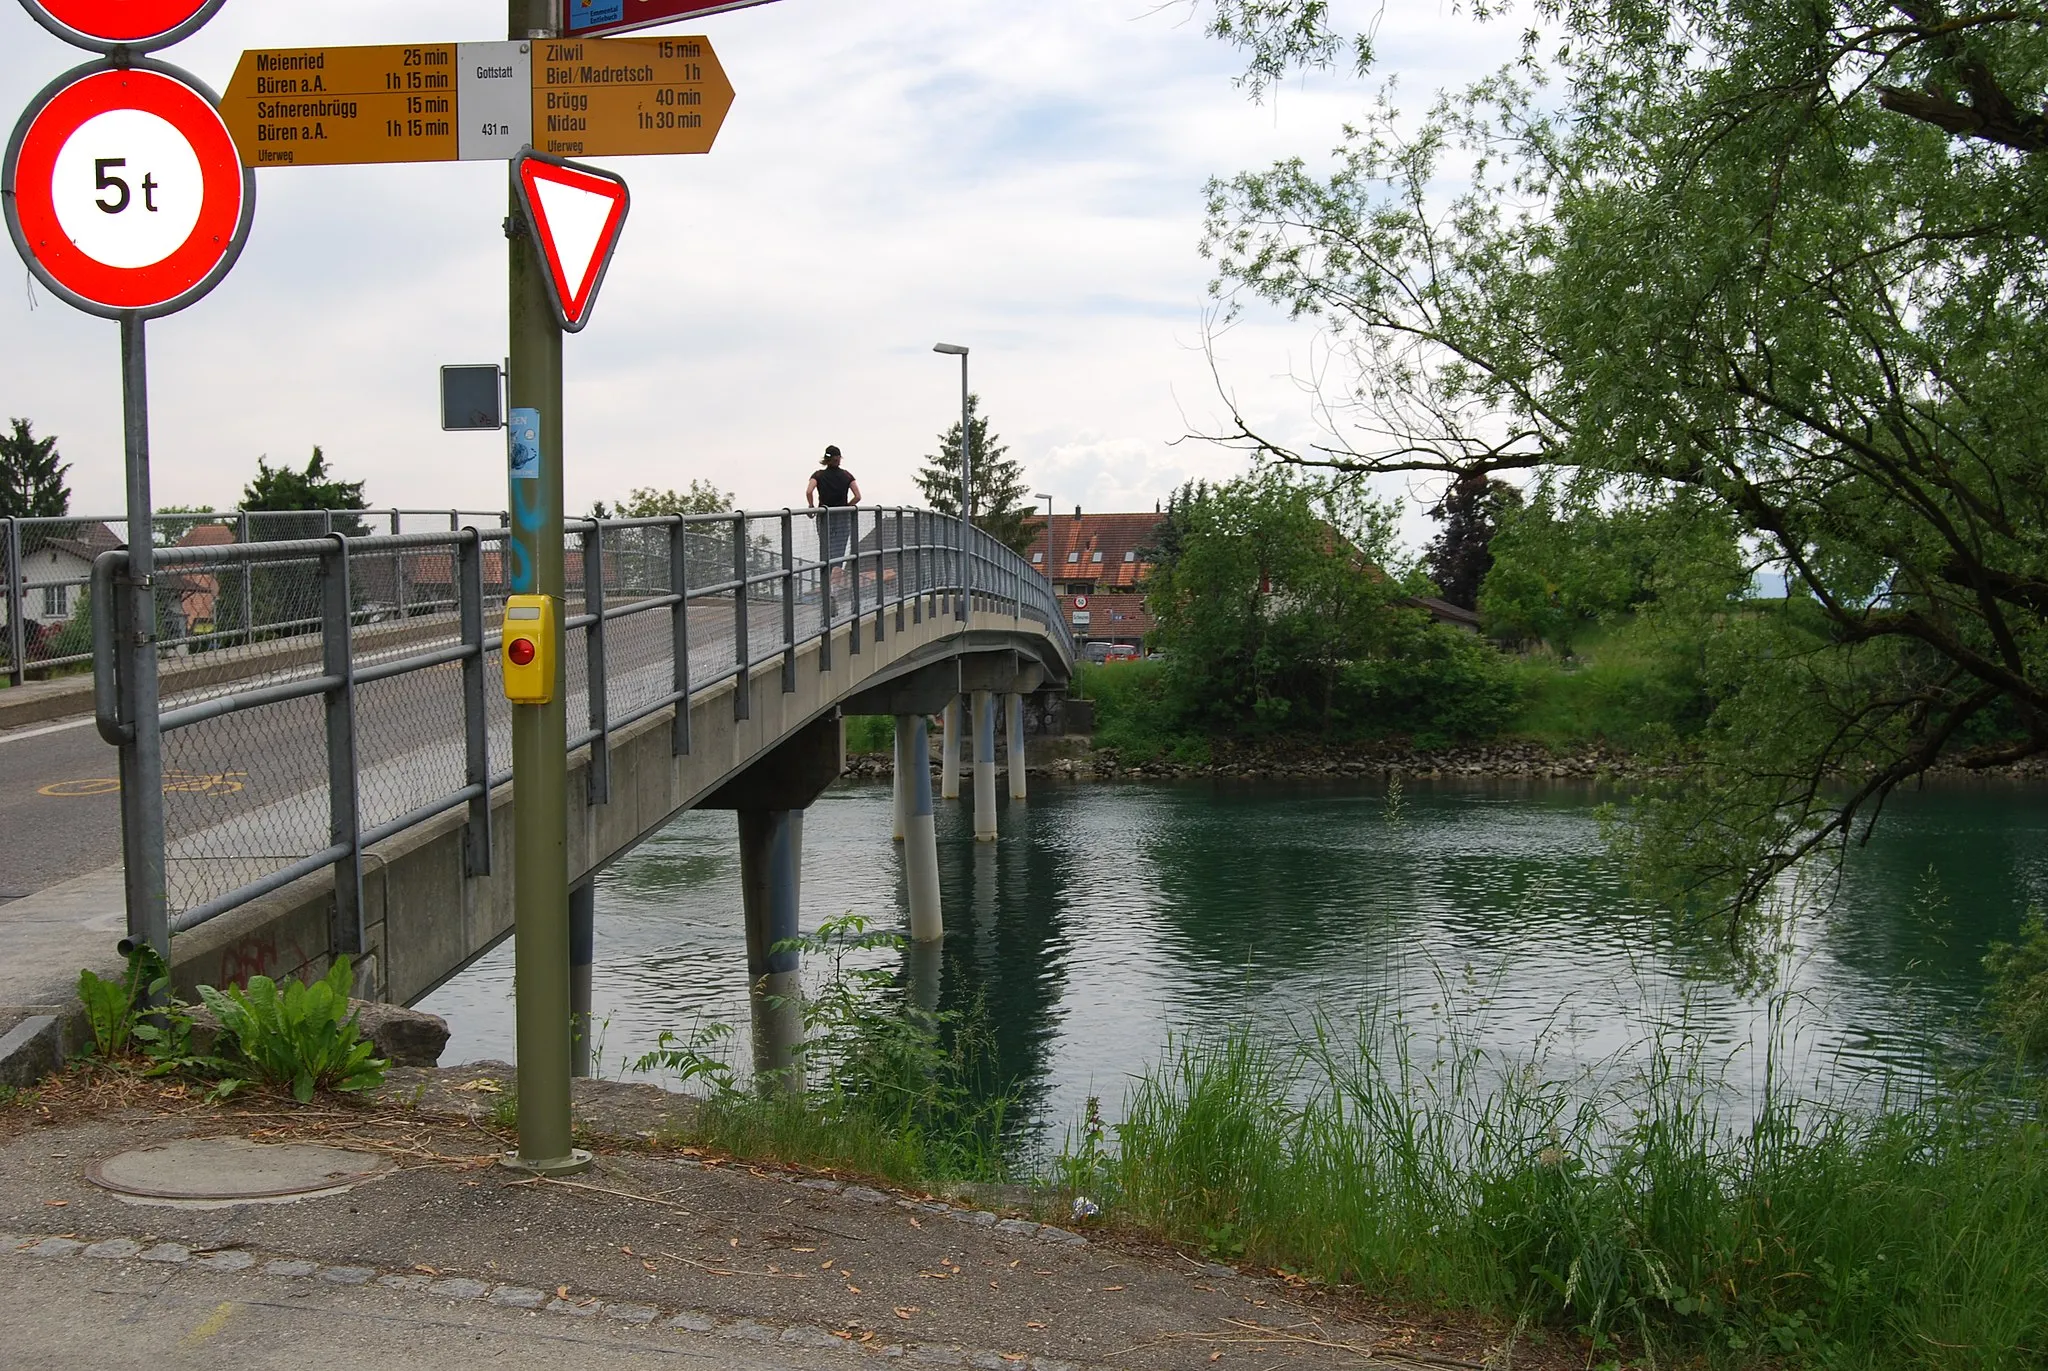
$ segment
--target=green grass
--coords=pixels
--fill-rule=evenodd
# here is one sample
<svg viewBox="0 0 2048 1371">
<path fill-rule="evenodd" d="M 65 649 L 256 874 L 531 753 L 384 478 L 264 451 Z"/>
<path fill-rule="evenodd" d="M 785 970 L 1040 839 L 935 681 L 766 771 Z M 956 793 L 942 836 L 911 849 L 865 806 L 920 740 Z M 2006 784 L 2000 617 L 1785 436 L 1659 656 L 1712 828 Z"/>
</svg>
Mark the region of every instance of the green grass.
<svg viewBox="0 0 2048 1371">
<path fill-rule="evenodd" d="M 1191 1246 L 1394 1297 L 1475 1310 L 1590 1337 L 1594 1347 L 1735 1365 L 1761 1361 L 1849 1368 L 2001 1368 L 2040 1364 L 2048 1342 L 2048 1265 L 2039 1236 L 2048 1217 L 2048 1138 L 2034 1112 L 1975 1088 L 1898 1103 L 1869 1117 L 1780 1102 L 1749 1130 L 1722 1129 L 1711 1107 L 1716 1085 L 1698 1044 L 1660 1044 L 1649 1071 L 1628 1088 L 1595 1094 L 1459 1050 L 1419 1066 L 1410 1039 L 1365 1023 L 1351 1047 L 1327 1031 L 1293 1050 L 1259 1045 L 1248 1032 L 1179 1044 L 1136 1086 L 1113 1148 L 1085 1144 L 1064 1161 L 1069 1183 L 1108 1198 L 1111 1216 Z"/>
<path fill-rule="evenodd" d="M 1612 626 L 1596 626 L 1582 633 L 1570 664 L 1544 652 L 1514 661 L 1526 703 L 1506 732 L 1559 747 L 1600 741 L 1629 750 L 1654 745 L 1695 732 L 1706 717 L 1710 704 L 1697 677 L 1696 649 L 1664 635 L 1639 620 Z"/>
</svg>

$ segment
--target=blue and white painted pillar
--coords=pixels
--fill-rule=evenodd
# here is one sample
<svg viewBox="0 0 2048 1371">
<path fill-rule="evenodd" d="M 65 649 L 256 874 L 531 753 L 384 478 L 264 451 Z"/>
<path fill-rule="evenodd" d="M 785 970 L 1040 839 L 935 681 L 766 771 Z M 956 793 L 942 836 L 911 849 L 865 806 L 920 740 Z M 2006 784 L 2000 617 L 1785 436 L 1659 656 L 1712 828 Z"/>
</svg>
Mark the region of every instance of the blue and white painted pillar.
<svg viewBox="0 0 2048 1371">
<path fill-rule="evenodd" d="M 907 716 L 896 716 L 893 721 L 894 729 L 892 760 L 892 840 L 899 843 L 905 839 L 908 804 L 908 772 L 913 761 L 910 755 L 910 728 Z"/>
<path fill-rule="evenodd" d="M 940 891 L 929 755 L 928 725 L 924 714 L 897 717 L 898 738 L 907 738 L 911 764 L 903 768 L 906 790 L 904 858 L 912 943 L 937 943 L 944 935 Z"/>
<path fill-rule="evenodd" d="M 798 937 L 803 813 L 799 810 L 740 810 L 738 815 L 756 1081 L 763 1090 L 803 1090 L 800 958 L 795 949 L 777 946 Z"/>
<path fill-rule="evenodd" d="M 998 836 L 996 801 L 995 750 L 996 711 L 994 693 L 986 690 L 975 690 L 972 695 L 974 754 L 974 827 L 976 842 L 995 842 Z"/>
<path fill-rule="evenodd" d="M 1007 712 L 1006 728 L 1007 738 L 1007 765 L 1010 797 L 1014 801 L 1023 801 L 1027 798 L 1026 755 L 1024 736 L 1024 696 L 1020 693 L 1012 693 L 1006 696 Z"/>
<path fill-rule="evenodd" d="M 947 704 L 943 715 L 941 777 L 941 798 L 948 800 L 958 799 L 960 794 L 960 750 L 962 714 L 960 697 L 956 696 Z"/>
</svg>

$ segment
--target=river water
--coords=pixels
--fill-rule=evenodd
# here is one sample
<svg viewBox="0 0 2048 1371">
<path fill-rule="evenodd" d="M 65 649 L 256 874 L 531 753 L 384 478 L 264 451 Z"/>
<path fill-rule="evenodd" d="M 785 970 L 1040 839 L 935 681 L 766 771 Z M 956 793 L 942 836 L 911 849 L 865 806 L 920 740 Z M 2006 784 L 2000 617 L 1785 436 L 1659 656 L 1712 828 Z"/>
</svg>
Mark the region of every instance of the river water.
<svg viewBox="0 0 2048 1371">
<path fill-rule="evenodd" d="M 1737 1093 L 1754 1092 L 1771 1041 L 1781 1077 L 1805 1094 L 1857 1099 L 1924 1078 L 1931 1064 L 1982 1052 L 1974 1028 L 1988 943 L 2013 936 L 2029 903 L 2048 904 L 2048 791 L 1990 784 L 1936 788 L 1895 798 L 1873 843 L 1853 855 L 1839 888 L 1802 894 L 1769 985 L 1743 981 L 1716 944 L 1632 911 L 1601 849 L 1597 791 L 1580 783 L 1411 781 L 1392 800 L 1382 782 L 1041 786 L 1024 807 L 1005 805 L 999 843 L 976 845 L 965 804 L 943 804 L 937 821 L 945 915 L 942 1008 L 984 1005 L 1001 1064 L 1041 1140 L 1055 1141 L 1097 1095 L 1113 1120 L 1132 1075 L 1156 1061 L 1168 1039 L 1248 1022 L 1277 1042 L 1311 1032 L 1316 1015 L 1348 1032 L 1362 1013 L 1405 1023 L 1424 1054 L 1450 1039 L 1561 1075 L 1627 1068 L 1655 1032 L 1683 1022 Z M 687 812 L 599 878 L 595 994 L 603 1075 L 622 1075 L 663 1029 L 746 1021 L 746 983 L 735 820 L 727 813 Z M 841 784 L 806 814 L 803 927 L 851 910 L 897 928 L 904 904 L 887 784 Z M 510 941 L 421 1003 L 452 1023 L 447 1063 L 513 1055 Z"/>
</svg>

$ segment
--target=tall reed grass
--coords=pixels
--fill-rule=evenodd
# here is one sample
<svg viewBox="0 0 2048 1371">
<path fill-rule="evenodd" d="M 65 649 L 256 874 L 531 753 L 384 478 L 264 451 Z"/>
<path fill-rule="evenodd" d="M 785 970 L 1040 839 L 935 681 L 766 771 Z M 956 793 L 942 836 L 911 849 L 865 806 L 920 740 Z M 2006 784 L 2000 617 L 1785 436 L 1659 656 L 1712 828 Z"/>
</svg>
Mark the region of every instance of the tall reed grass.
<svg viewBox="0 0 2048 1371">
<path fill-rule="evenodd" d="M 2048 1139 L 2034 1111 L 1977 1081 L 1860 1111 L 1768 1098 L 1752 1122 L 1724 1127 L 1716 1103 L 1726 1095 L 1698 1040 L 1660 1037 L 1629 1082 L 1594 1090 L 1466 1047 L 1424 1056 L 1415 1037 L 1368 1019 L 1340 1037 L 1326 1021 L 1301 1045 L 1279 1047 L 1248 1030 L 1172 1043 L 1161 1065 L 1137 1082 L 1112 1146 L 1085 1136 L 1061 1159 L 1067 1183 L 1100 1192 L 1120 1219 L 1210 1251 L 1419 1301 L 1492 1311 L 1506 1319 L 1580 1333 L 1615 1355 L 1874 1368 L 1998 1368 L 2048 1365 Z"/>
</svg>

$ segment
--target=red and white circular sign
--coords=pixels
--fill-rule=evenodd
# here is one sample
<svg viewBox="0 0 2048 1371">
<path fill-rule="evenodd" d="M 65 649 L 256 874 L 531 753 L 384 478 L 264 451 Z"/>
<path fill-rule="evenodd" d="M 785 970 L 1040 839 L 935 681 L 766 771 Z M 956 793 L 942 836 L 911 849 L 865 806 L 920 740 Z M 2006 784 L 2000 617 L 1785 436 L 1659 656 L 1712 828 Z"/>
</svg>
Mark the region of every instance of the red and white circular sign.
<svg viewBox="0 0 2048 1371">
<path fill-rule="evenodd" d="M 225 0 L 22 0 L 24 7 L 42 25 L 67 42 L 100 52 L 121 46 L 139 52 L 165 46 L 185 38 L 205 24 L 223 4 Z"/>
<path fill-rule="evenodd" d="M 112 318 L 130 312 L 146 318 L 176 311 L 200 298 L 227 272 L 245 240 L 253 210 L 255 186 L 209 93 L 192 77 L 160 63 L 119 69 L 96 65 L 62 77 L 31 104 L 16 128 L 3 171 L 8 227 L 30 268 L 55 292 L 80 308 Z"/>
<path fill-rule="evenodd" d="M 1073 607 L 1078 610 L 1086 609 L 1088 602 L 1088 597 L 1084 595 L 1079 595 L 1074 597 L 1073 602 Z"/>
</svg>

